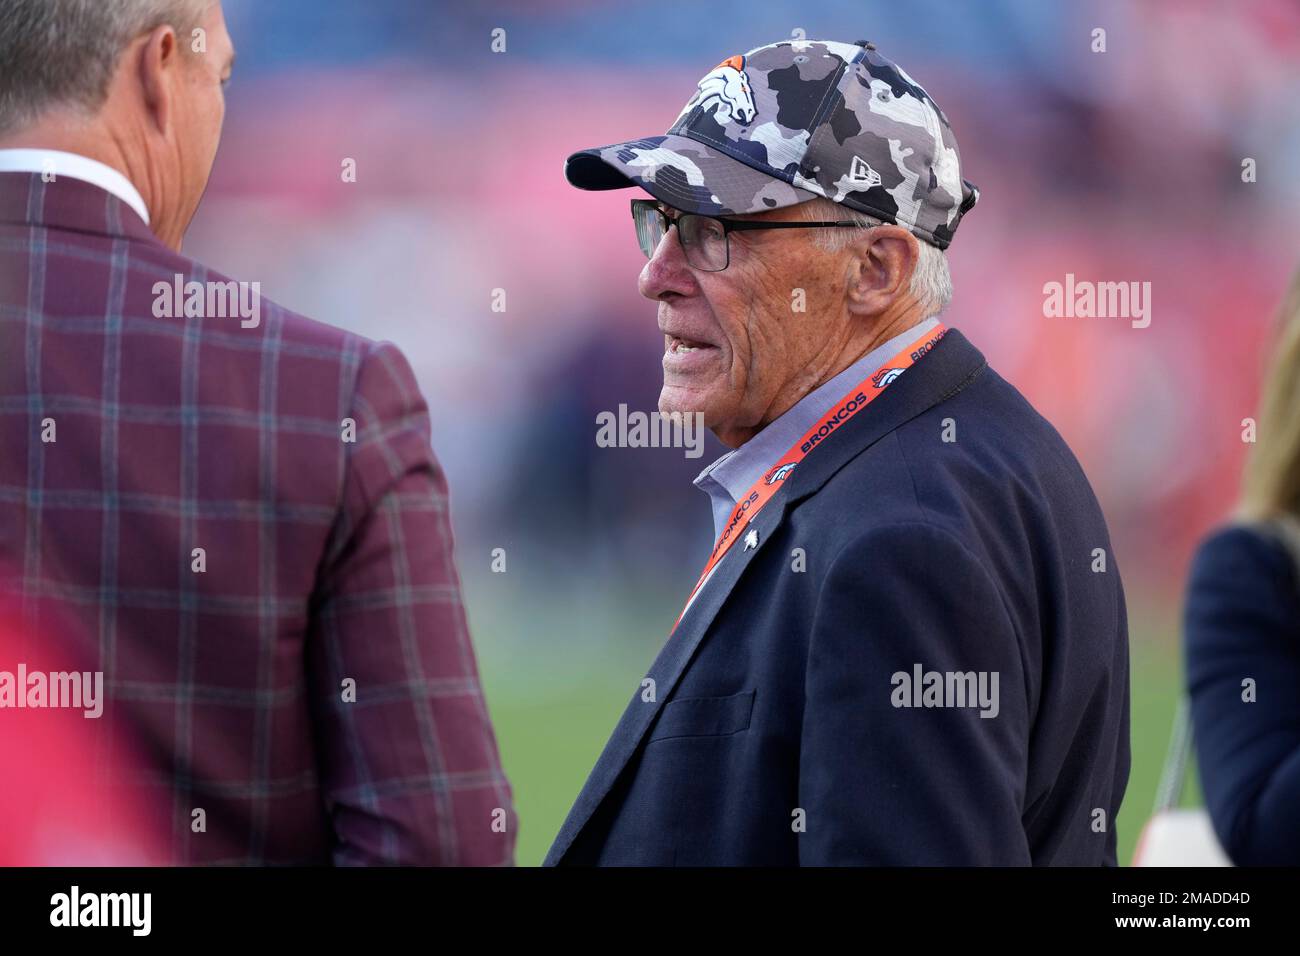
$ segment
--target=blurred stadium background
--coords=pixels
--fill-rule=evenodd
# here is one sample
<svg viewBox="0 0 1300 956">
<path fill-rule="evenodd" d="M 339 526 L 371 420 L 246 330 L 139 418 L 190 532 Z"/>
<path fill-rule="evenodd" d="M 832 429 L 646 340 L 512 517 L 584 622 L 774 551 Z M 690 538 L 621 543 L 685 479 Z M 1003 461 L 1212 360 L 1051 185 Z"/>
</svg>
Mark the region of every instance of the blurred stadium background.
<svg viewBox="0 0 1300 956">
<path fill-rule="evenodd" d="M 578 193 L 563 182 L 562 159 L 576 149 L 665 131 L 704 73 L 724 57 L 790 35 L 875 42 L 929 89 L 954 122 L 967 175 L 984 193 L 951 253 L 957 296 L 948 315 L 1059 429 L 1083 462 L 1107 514 L 1131 610 L 1133 772 L 1119 824 L 1120 862 L 1127 862 L 1151 803 L 1180 685 L 1179 617 L 1185 571 L 1197 539 L 1229 513 L 1244 455 L 1240 422 L 1252 413 L 1272 315 L 1300 247 L 1300 7 L 1292 0 L 1133 0 L 1076 4 L 997 0 L 898 3 L 822 0 L 813 12 L 798 2 L 433 2 L 429 0 L 224 0 L 239 55 L 223 147 L 186 251 L 303 314 L 403 346 L 430 401 L 435 445 L 451 480 L 457 550 L 489 702 L 521 816 L 519 863 L 539 862 L 630 695 L 661 644 L 711 544 L 708 503 L 690 479 L 723 450 L 712 438 L 698 461 L 671 450 L 597 448 L 594 417 L 599 410 L 655 409 L 661 345 L 652 307 L 634 291 L 641 260 L 626 209 L 630 193 Z M 1069 273 L 1086 279 L 1152 282 L 1153 322 L 1143 330 L 1122 319 L 1044 319 L 1042 286 Z M 1107 29 L 1107 52 L 1090 53 L 1092 28 Z M 507 574 L 490 573 L 492 549 L 506 549 Z M 1241 181 L 1244 158 L 1257 160 L 1258 182 Z M 491 311 L 493 289 L 506 289 L 506 312 Z M 357 183 L 342 182 L 344 159 L 356 160 Z M 493 29 L 505 29 L 506 52 L 491 52 Z"/>
</svg>

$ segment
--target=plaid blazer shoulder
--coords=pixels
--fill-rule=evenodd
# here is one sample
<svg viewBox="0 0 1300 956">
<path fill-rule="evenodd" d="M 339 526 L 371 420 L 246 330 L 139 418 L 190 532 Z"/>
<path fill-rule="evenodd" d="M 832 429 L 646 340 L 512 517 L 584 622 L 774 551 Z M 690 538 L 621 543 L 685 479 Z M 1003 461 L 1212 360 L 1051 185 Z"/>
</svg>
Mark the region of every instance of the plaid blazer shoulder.
<svg viewBox="0 0 1300 956">
<path fill-rule="evenodd" d="M 104 673 L 109 715 L 127 728 L 145 761 L 123 781 L 155 812 L 174 863 L 512 864 L 517 822 L 479 680 L 455 567 L 445 478 L 431 447 L 428 409 L 400 350 L 297 316 L 162 246 L 130 208 L 91 184 L 0 173 L 0 440 L 9 454 L 0 455 L 0 561 L 15 571 L 2 586 L 19 596 L 36 633 L 42 615 L 72 618 L 79 650 Z M 234 310 L 240 291 L 256 309 Z"/>
</svg>

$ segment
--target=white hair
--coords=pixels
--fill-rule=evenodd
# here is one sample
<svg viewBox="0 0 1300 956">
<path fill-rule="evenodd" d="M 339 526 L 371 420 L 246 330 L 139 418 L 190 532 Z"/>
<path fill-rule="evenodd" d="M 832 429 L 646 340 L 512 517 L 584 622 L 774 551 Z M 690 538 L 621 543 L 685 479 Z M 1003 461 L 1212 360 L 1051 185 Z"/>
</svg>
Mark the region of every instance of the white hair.
<svg viewBox="0 0 1300 956">
<path fill-rule="evenodd" d="M 951 303 L 953 288 L 948 262 L 944 251 L 918 237 L 920 253 L 911 278 L 909 290 L 925 312 L 927 317 L 938 315 Z M 882 220 L 822 197 L 798 204 L 796 209 L 806 221 L 851 221 L 860 225 L 862 229 L 830 228 L 819 230 L 815 241 L 822 250 L 833 253 L 842 251 L 862 236 L 861 232 L 885 224 Z"/>
</svg>

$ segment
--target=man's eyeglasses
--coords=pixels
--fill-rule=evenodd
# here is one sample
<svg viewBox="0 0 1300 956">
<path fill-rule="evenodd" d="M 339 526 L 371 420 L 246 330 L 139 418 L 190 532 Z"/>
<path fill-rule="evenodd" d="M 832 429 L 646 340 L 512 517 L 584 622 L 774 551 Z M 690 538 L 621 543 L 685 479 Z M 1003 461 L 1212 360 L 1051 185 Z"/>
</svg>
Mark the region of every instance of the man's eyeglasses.
<svg viewBox="0 0 1300 956">
<path fill-rule="evenodd" d="M 849 221 L 790 222 L 786 221 L 766 222 L 714 217 L 690 213 L 678 213 L 670 217 L 656 200 L 634 199 L 630 204 L 640 247 L 647 258 L 651 258 L 669 228 L 674 225 L 687 262 L 698 271 L 717 272 L 726 269 L 729 263 L 729 233 L 736 231 L 793 228 L 861 227 L 861 223 Z"/>
</svg>

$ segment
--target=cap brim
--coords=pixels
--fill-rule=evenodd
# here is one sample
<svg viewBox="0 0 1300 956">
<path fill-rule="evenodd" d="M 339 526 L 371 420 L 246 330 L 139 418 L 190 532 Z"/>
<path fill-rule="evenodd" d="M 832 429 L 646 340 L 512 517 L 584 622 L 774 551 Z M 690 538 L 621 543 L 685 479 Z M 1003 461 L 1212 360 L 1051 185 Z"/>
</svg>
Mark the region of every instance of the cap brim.
<svg viewBox="0 0 1300 956">
<path fill-rule="evenodd" d="M 565 175 L 570 184 L 584 190 L 604 190 L 637 186 L 665 204 L 684 211 L 709 215 L 746 214 L 794 205 L 816 198 L 819 194 L 795 186 L 756 169 L 712 147 L 680 135 L 663 135 L 579 151 L 566 158 Z"/>
</svg>

